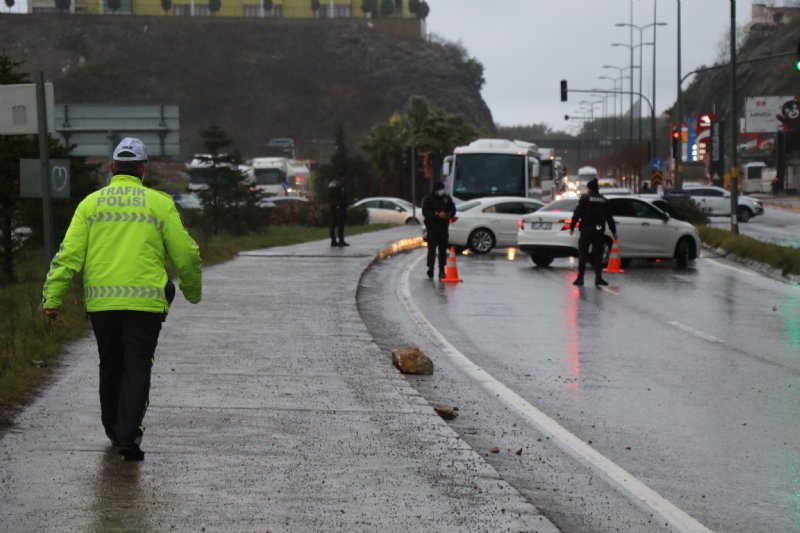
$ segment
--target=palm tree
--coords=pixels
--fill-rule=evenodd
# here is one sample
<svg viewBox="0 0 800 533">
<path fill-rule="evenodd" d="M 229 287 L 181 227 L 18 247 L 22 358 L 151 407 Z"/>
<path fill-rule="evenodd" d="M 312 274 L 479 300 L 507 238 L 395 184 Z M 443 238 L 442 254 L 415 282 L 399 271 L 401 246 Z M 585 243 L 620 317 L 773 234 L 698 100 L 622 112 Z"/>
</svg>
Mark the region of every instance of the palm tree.
<svg viewBox="0 0 800 533">
<path fill-rule="evenodd" d="M 172 8 L 172 1 L 170 0 L 161 0 L 161 6 L 165 14 L 166 15 L 168 11 Z"/>
</svg>

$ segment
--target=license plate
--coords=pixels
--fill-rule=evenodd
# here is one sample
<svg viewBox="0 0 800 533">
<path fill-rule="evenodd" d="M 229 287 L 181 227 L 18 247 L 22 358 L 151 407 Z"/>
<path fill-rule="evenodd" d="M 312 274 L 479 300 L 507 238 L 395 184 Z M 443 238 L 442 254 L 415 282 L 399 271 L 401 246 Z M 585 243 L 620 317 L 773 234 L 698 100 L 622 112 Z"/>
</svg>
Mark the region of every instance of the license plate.
<svg viewBox="0 0 800 533">
<path fill-rule="evenodd" d="M 531 230 L 550 230 L 552 227 L 552 223 L 548 222 L 532 222 L 531 225 Z"/>
</svg>

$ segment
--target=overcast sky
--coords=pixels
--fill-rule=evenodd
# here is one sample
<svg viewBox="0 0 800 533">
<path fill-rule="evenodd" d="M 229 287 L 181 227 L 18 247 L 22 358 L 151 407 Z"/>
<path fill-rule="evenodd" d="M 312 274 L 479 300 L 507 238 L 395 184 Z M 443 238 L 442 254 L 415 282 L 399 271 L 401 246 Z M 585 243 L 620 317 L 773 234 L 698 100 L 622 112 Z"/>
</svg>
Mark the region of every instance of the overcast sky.
<svg viewBox="0 0 800 533">
<path fill-rule="evenodd" d="M 677 93 L 677 0 L 495 0 L 427 0 L 431 8 L 426 27 L 429 32 L 460 43 L 484 65 L 486 83 L 482 93 L 496 123 L 502 125 L 546 123 L 555 129 L 569 129 L 564 114 L 575 115 L 581 100 L 597 100 L 588 94 L 570 94 L 568 103 L 560 102 L 559 83 L 562 78 L 568 80 L 570 89 L 613 88 L 614 81 L 597 79 L 601 76 L 617 77 L 621 74 L 615 69 L 604 69 L 603 64 L 626 68 L 630 63 L 630 47 L 611 47 L 616 42 L 630 45 L 630 27 L 615 27 L 615 23 L 631 23 L 631 5 L 634 25 L 643 26 L 654 23 L 654 4 L 658 22 L 666 22 L 667 26 L 658 26 L 656 41 L 656 112 L 660 113 L 673 104 Z M 681 0 L 682 70 L 684 74 L 701 66 L 713 64 L 719 55 L 719 45 L 730 33 L 730 0 Z M 643 46 L 642 94 L 652 100 L 653 46 Z M 751 0 L 737 0 L 736 24 L 742 26 L 751 19 Z M 643 42 L 652 42 L 654 30 L 651 26 L 642 31 Z M 639 44 L 639 29 L 633 29 L 633 45 Z M 634 48 L 634 64 L 639 65 L 639 47 Z M 634 90 L 638 92 L 639 74 L 635 69 Z M 602 113 L 599 105 L 595 110 L 595 117 Z M 612 103 L 609 97 L 607 105 L 610 114 Z"/>
</svg>

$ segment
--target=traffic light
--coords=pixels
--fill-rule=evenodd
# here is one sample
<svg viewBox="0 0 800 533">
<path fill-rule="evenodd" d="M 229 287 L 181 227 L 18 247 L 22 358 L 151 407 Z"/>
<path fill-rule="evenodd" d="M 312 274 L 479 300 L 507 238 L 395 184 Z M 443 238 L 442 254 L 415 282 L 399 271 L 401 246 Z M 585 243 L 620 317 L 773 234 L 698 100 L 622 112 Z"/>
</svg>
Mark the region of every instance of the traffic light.
<svg viewBox="0 0 800 533">
<path fill-rule="evenodd" d="M 671 134 L 672 146 L 672 151 L 673 157 L 677 163 L 681 158 L 681 132 L 678 126 L 673 125 Z"/>
<path fill-rule="evenodd" d="M 567 80 L 561 80 L 560 83 L 560 98 L 562 102 L 566 102 L 568 98 L 568 91 Z"/>
<path fill-rule="evenodd" d="M 796 62 L 796 70 L 800 71 L 800 45 L 799 43 L 797 47 Z"/>
</svg>

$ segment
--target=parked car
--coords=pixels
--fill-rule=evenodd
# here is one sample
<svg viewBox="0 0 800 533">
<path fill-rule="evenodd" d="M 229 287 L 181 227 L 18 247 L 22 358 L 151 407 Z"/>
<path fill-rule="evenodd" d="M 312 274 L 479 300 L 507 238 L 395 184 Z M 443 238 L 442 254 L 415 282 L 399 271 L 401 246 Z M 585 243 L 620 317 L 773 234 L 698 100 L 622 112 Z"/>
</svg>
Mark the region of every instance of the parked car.
<svg viewBox="0 0 800 533">
<path fill-rule="evenodd" d="M 277 207 L 293 205 L 301 205 L 310 201 L 306 198 L 301 196 L 269 196 L 271 197 L 266 197 L 259 200 L 258 205 L 260 207 L 272 208 Z"/>
<path fill-rule="evenodd" d="M 689 197 L 693 201 L 700 207 L 707 210 L 710 216 L 729 216 L 731 212 L 731 192 L 721 187 L 699 184 L 685 183 L 682 187 L 689 192 Z M 753 216 L 763 215 L 764 211 L 762 203 L 752 197 L 740 194 L 737 198 L 737 219 L 742 222 L 748 222 Z"/>
<path fill-rule="evenodd" d="M 627 196 L 608 196 L 609 207 L 617 227 L 619 256 L 624 265 L 634 259 L 674 259 L 679 267 L 684 267 L 699 254 L 700 242 L 697 230 L 689 223 L 672 218 L 669 214 L 655 206 L 649 199 Z M 574 210 L 578 203 L 578 199 L 569 198 L 553 202 L 532 214 L 522 217 L 519 222 L 518 243 L 520 250 L 530 255 L 532 260 L 537 266 L 546 267 L 557 257 L 577 257 L 579 230 L 570 236 L 569 228 Z M 604 263 L 608 262 L 613 241 L 612 233 L 607 228 L 603 258 Z"/>
<path fill-rule="evenodd" d="M 390 224 L 421 224 L 423 220 L 422 212 L 420 207 L 414 208 L 412 203 L 401 198 L 387 197 L 370 197 L 358 201 L 351 207 L 362 207 L 367 209 L 368 215 L 368 223 L 373 224 L 383 223 Z"/>
<path fill-rule="evenodd" d="M 449 244 L 461 248 L 469 248 L 473 253 L 480 254 L 488 253 L 495 247 L 509 247 L 517 245 L 517 229 L 519 218 L 524 215 L 535 212 L 546 204 L 542 201 L 531 198 L 513 197 L 486 197 L 460 203 L 456 207 L 456 215 L 449 226 Z"/>
<path fill-rule="evenodd" d="M 188 209 L 203 209 L 203 205 L 201 200 L 197 194 L 193 192 L 186 192 L 178 195 L 174 200 L 176 205 L 180 208 L 185 210 Z"/>
</svg>

